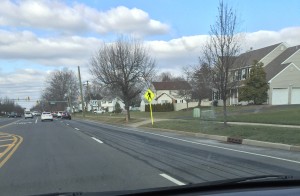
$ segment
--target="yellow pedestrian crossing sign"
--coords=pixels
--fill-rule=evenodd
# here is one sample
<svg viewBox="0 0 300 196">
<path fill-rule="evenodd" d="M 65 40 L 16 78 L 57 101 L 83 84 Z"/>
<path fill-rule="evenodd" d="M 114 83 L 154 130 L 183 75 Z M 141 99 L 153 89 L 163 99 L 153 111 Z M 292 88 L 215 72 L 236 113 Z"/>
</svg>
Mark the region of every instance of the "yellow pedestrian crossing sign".
<svg viewBox="0 0 300 196">
<path fill-rule="evenodd" d="M 149 103 L 151 103 L 155 96 L 153 92 L 149 89 L 148 89 L 144 95 L 144 98 L 148 100 Z"/>
</svg>

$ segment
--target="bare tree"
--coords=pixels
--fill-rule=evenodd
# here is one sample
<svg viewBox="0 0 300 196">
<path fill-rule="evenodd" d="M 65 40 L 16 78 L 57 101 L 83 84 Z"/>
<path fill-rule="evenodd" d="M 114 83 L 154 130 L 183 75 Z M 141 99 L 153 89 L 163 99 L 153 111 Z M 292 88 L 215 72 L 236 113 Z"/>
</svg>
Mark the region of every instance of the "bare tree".
<svg viewBox="0 0 300 196">
<path fill-rule="evenodd" d="M 64 110 L 64 109 L 68 104 L 69 103 L 73 102 L 77 99 L 79 92 L 78 88 L 79 90 L 78 80 L 76 77 L 75 73 L 73 71 L 66 69 L 62 69 L 64 70 L 58 70 L 50 74 L 46 82 L 47 86 L 44 90 L 42 94 L 42 98 L 45 102 L 41 103 L 43 105 L 44 109 L 51 110 L 49 109 L 56 110 Z M 55 102 L 55 106 L 50 107 L 49 102 L 51 101 Z"/>
<path fill-rule="evenodd" d="M 211 68 L 208 64 L 204 62 L 199 58 L 199 65 L 185 67 L 184 70 L 183 70 L 192 88 L 192 90 L 191 95 L 193 99 L 197 99 L 198 101 L 198 107 L 201 106 L 202 99 L 206 99 L 210 98 L 212 92 L 212 88 L 211 83 L 212 83 L 211 76 Z"/>
<path fill-rule="evenodd" d="M 111 44 L 103 44 L 95 55 L 91 57 L 90 66 L 90 70 L 91 74 L 95 76 L 97 80 L 110 89 L 111 94 L 118 95 L 124 101 L 125 107 L 127 111 L 126 118 L 127 123 L 130 118 L 130 114 L 129 107 L 132 100 L 138 96 L 139 96 L 143 89 L 147 86 L 154 76 L 155 61 L 149 56 L 148 50 L 144 47 L 140 41 L 130 38 L 121 37 L 115 42 Z"/>
<path fill-rule="evenodd" d="M 223 102 L 223 115 L 224 125 L 227 125 L 227 113 L 226 102 L 231 88 L 235 87 L 235 84 L 231 83 L 230 76 L 230 71 L 233 67 L 235 61 L 240 51 L 241 37 L 237 33 L 237 19 L 236 14 L 231 7 L 230 7 L 221 0 L 219 4 L 218 11 L 218 15 L 215 24 L 211 26 L 210 33 L 210 38 L 206 45 L 204 49 L 204 54 L 206 58 L 207 62 L 212 68 L 212 80 L 213 86 L 218 92 Z"/>
</svg>

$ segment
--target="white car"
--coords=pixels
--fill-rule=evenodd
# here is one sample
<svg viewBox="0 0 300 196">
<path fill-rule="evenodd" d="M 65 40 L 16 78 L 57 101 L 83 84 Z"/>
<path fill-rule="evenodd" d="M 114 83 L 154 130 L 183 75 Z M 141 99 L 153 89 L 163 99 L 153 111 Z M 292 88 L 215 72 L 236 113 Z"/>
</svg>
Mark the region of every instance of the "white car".
<svg viewBox="0 0 300 196">
<path fill-rule="evenodd" d="M 57 114 L 57 118 L 61 118 L 62 116 L 63 111 L 58 111 Z"/>
<path fill-rule="evenodd" d="M 43 112 L 41 115 L 41 121 L 43 122 L 45 120 L 49 120 L 53 121 L 53 117 L 51 113 L 49 112 Z"/>
<path fill-rule="evenodd" d="M 33 118 L 33 114 L 29 111 L 26 111 L 24 114 L 25 119 L 29 118 Z"/>
<path fill-rule="evenodd" d="M 104 110 L 96 110 L 95 109 L 94 114 L 101 114 L 105 112 Z"/>
</svg>

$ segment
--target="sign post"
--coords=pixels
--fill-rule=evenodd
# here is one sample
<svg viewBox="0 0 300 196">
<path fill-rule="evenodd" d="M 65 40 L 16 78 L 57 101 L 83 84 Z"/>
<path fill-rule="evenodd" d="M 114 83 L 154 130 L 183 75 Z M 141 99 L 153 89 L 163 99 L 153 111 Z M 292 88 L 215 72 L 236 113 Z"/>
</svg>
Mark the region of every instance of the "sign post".
<svg viewBox="0 0 300 196">
<path fill-rule="evenodd" d="M 153 127 L 153 121 L 152 108 L 151 103 L 155 96 L 153 92 L 149 89 L 145 92 L 144 97 L 147 101 L 148 99 L 148 101 L 150 105 L 150 113 L 152 124 Z"/>
</svg>

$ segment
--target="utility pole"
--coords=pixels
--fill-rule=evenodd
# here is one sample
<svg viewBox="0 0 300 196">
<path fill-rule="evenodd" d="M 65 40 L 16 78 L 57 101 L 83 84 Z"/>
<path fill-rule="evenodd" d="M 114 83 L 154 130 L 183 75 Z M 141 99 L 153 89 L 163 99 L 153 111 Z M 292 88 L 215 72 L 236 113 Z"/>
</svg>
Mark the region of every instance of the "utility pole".
<svg viewBox="0 0 300 196">
<path fill-rule="evenodd" d="M 82 86 L 81 78 L 80 71 L 80 66 L 78 66 L 78 74 L 79 78 L 80 90 L 81 96 L 82 110 L 82 116 L 85 117 L 84 103 L 83 99 Z"/>
</svg>

